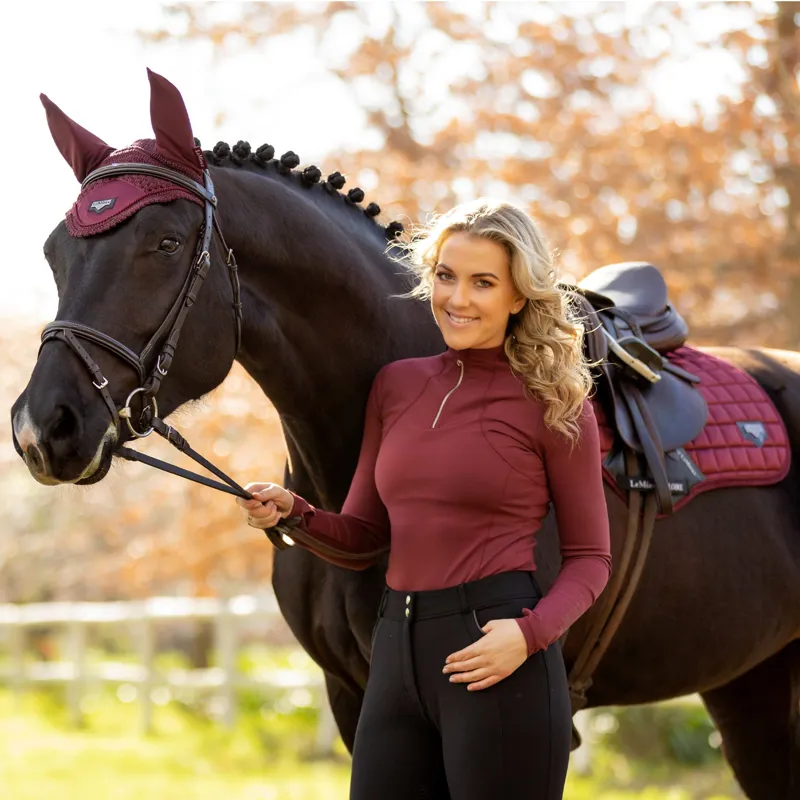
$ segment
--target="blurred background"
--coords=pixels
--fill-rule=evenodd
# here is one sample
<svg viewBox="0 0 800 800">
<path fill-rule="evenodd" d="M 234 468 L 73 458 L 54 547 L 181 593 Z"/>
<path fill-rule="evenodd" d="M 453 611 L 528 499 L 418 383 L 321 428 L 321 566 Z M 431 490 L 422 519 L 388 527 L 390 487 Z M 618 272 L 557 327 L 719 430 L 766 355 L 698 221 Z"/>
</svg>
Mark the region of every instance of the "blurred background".
<svg viewBox="0 0 800 800">
<path fill-rule="evenodd" d="M 50 139 L 38 94 L 43 91 L 79 123 L 117 147 L 149 135 L 147 65 L 179 86 L 203 147 L 241 139 L 299 153 L 302 164 L 343 173 L 384 209 L 383 219 L 416 222 L 461 200 L 486 193 L 522 202 L 540 220 L 568 280 L 616 260 L 648 260 L 663 269 L 674 303 L 691 325 L 690 343 L 756 345 L 795 349 L 800 345 L 800 3 L 537 3 L 533 2 L 193 3 L 43 3 L 36 0 L 4 7 L 2 109 L 4 259 L 0 263 L 0 385 L 6 410 L 25 386 L 35 359 L 41 327 L 55 315 L 57 299 L 41 245 L 77 195 L 77 182 Z M 349 761 L 324 712 L 318 671 L 292 640 L 270 595 L 271 547 L 243 523 L 230 498 L 137 465 L 121 464 L 98 486 L 49 489 L 36 484 L 12 449 L 8 412 L 0 418 L 0 500 L 4 509 L 0 556 L 0 794 L 4 798 L 345 798 Z M 584 712 L 578 717 L 590 746 L 574 755 L 566 798 L 673 800 L 741 798 L 702 706 L 689 698 L 668 705 Z M 175 416 L 189 441 L 240 481 L 280 480 L 285 450 L 272 406 L 238 366 L 219 390 Z M 161 443 L 147 440 L 147 453 L 172 458 Z"/>
</svg>

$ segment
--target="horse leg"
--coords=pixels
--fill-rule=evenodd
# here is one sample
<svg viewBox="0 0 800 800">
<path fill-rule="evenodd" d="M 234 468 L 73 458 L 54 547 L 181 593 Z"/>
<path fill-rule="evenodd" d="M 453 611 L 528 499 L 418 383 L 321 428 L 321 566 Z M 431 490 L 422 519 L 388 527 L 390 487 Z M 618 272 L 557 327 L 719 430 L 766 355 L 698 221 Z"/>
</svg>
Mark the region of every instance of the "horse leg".
<svg viewBox="0 0 800 800">
<path fill-rule="evenodd" d="M 330 672 L 324 672 L 325 682 L 330 706 L 339 731 L 347 750 L 352 754 L 357 724 L 361 709 L 364 695 L 363 691 L 358 690 L 355 694 L 352 685 L 346 684 Z"/>
<path fill-rule="evenodd" d="M 725 685 L 700 694 L 721 735 L 723 752 L 744 792 L 750 800 L 793 800 L 800 797 L 800 640 L 796 640 L 762 663 Z"/>
</svg>

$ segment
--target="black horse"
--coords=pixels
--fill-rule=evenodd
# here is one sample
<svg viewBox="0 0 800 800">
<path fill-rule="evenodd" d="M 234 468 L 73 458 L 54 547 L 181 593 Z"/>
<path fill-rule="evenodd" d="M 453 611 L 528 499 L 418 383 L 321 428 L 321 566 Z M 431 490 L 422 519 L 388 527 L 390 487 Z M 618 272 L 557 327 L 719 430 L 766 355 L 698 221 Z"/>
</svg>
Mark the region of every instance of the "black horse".
<svg viewBox="0 0 800 800">
<path fill-rule="evenodd" d="M 236 357 L 269 397 L 281 418 L 289 454 L 285 482 L 318 506 L 336 511 L 345 498 L 357 458 L 365 400 L 373 376 L 384 363 L 406 357 L 435 354 L 445 347 L 426 306 L 395 297 L 409 288 L 407 274 L 385 252 L 396 228 L 376 224 L 373 206 L 365 213 L 360 190 L 344 194 L 338 172 L 320 183 L 318 169 L 298 170 L 294 153 L 275 160 L 269 146 L 254 152 L 242 141 L 232 150 L 224 143 L 205 153 L 217 195 L 219 224 L 239 263 L 243 306 L 242 343 L 236 354 L 231 291 L 219 238 L 214 236 L 208 278 L 186 320 L 174 361 L 157 399 L 162 416 L 219 385 Z M 702 494 L 676 515 L 658 522 L 638 591 L 594 678 L 588 697 L 589 707 L 646 703 L 699 692 L 722 735 L 724 752 L 747 796 L 756 800 L 800 798 L 800 494 L 797 465 L 784 480 L 770 487 L 725 489 Z M 57 319 L 82 323 L 116 338 L 137 354 L 167 316 L 191 264 L 203 210 L 188 199 L 147 205 L 108 232 L 76 239 L 59 223 L 44 246 L 60 294 Z M 345 743 L 351 747 L 368 671 L 371 634 L 386 565 L 356 572 L 329 565 L 297 546 L 276 552 L 273 583 L 282 612 L 298 640 L 324 670 L 331 705 Z M 12 409 L 15 443 L 35 478 L 47 484 L 96 482 L 107 474 L 115 448 L 128 437 L 125 428 L 110 423 L 109 409 L 90 379 L 84 362 L 61 340 L 44 345 L 28 385 Z M 766 389 L 782 415 L 790 435 L 795 465 L 800 464 L 800 354 L 786 351 L 724 348 L 711 351 L 743 368 Z M 96 343 L 84 342 L 118 408 L 139 384 L 130 365 Z M 538 576 L 546 591 L 558 571 L 558 543 L 552 517 L 539 535 Z M 625 504 L 608 492 L 614 556 L 619 555 L 626 517 Z M 563 652 L 568 666 L 574 661 L 592 612 L 571 629 Z M 231 524 L 240 522 L 232 503 Z M 194 157 L 184 135 L 187 160 Z"/>
</svg>

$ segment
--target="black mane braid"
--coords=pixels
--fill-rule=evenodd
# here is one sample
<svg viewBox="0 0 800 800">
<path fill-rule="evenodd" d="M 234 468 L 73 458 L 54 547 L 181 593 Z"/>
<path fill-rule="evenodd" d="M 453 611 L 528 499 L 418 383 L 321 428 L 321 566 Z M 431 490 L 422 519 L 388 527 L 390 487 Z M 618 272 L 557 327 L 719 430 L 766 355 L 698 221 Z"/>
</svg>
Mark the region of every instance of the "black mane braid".
<svg viewBox="0 0 800 800">
<path fill-rule="evenodd" d="M 275 150 L 273 146 L 265 143 L 253 151 L 249 142 L 240 139 L 232 148 L 225 142 L 219 141 L 212 150 L 204 150 L 203 153 L 208 163 L 217 167 L 242 166 L 249 164 L 262 169 L 273 167 L 279 174 L 289 177 L 296 177 L 305 188 L 310 189 L 319 184 L 329 193 L 341 197 L 347 204 L 362 211 L 364 215 L 384 230 L 387 240 L 396 240 L 402 233 L 405 227 L 398 221 L 394 221 L 383 227 L 376 218 L 381 212 L 380 206 L 372 201 L 365 208 L 359 205 L 365 198 L 365 192 L 359 187 L 352 188 L 345 194 L 341 193 L 347 179 L 338 171 L 332 173 L 322 182 L 322 171 L 316 165 L 310 165 L 301 170 L 296 170 L 300 163 L 299 155 L 290 150 L 283 154 L 279 159 L 275 159 Z M 195 138 L 196 147 L 201 147 L 199 140 Z"/>
</svg>

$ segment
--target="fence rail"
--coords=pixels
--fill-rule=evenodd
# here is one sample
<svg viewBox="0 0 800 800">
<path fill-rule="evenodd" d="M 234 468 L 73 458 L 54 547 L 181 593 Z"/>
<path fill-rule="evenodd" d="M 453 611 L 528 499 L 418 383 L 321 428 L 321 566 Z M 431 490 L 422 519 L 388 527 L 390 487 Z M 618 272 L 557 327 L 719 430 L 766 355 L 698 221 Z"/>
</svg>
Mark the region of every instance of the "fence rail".
<svg viewBox="0 0 800 800">
<path fill-rule="evenodd" d="M 31 684 L 63 684 L 66 689 L 66 700 L 72 723 L 78 725 L 82 722 L 81 701 L 87 688 L 95 683 L 136 686 L 141 709 L 140 728 L 145 734 L 151 730 L 155 691 L 163 687 L 211 692 L 219 697 L 223 723 L 232 728 L 236 721 L 236 691 L 244 688 L 286 691 L 302 688 L 311 692 L 319 709 L 316 743 L 317 755 L 330 753 L 337 731 L 325 693 L 322 672 L 311 676 L 300 670 L 267 670 L 245 675 L 236 669 L 236 655 L 243 621 L 282 622 L 276 599 L 271 593 L 257 596 L 243 595 L 227 599 L 155 597 L 140 601 L 112 602 L 64 602 L 17 605 L 0 603 L 0 634 L 5 634 L 10 654 L 10 666 L 0 670 L 0 680 L 18 693 Z M 213 623 L 215 649 L 218 655 L 219 666 L 203 669 L 173 669 L 162 671 L 154 669 L 155 646 L 154 625 L 167 621 L 208 621 Z M 131 630 L 139 663 L 104 662 L 87 666 L 87 634 L 90 626 L 125 625 Z M 61 628 L 66 634 L 65 661 L 25 663 L 27 632 L 40 627 Z"/>
</svg>

